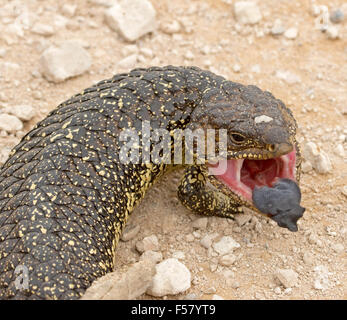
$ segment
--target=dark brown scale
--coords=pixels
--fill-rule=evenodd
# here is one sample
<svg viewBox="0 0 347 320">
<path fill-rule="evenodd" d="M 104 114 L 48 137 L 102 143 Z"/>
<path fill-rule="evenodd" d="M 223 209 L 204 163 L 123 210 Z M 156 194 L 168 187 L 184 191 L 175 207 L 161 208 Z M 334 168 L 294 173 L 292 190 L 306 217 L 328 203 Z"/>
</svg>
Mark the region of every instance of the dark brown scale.
<svg viewBox="0 0 347 320">
<path fill-rule="evenodd" d="M 167 67 L 138 68 L 127 74 L 121 74 L 100 82 L 61 104 L 22 139 L 0 171 L 0 297 L 4 299 L 78 299 L 94 280 L 112 270 L 114 249 L 129 215 L 135 206 L 143 197 L 146 191 L 169 166 L 165 165 L 122 164 L 119 160 L 120 146 L 118 136 L 123 128 L 132 128 L 139 132 L 143 120 L 150 120 L 152 127 L 172 130 L 176 128 L 196 127 L 205 123 L 207 115 L 221 127 L 226 127 L 238 117 L 247 117 L 248 111 L 235 113 L 232 109 L 244 100 L 258 101 L 258 96 L 262 95 L 265 106 L 270 102 L 277 105 L 279 101 L 254 87 L 249 88 L 226 80 L 207 71 L 194 67 Z M 188 208 L 201 212 L 213 203 L 214 194 L 203 191 L 203 184 L 195 185 L 188 180 L 183 180 L 180 195 L 181 200 Z M 17 290 L 15 286 L 15 267 L 23 265 L 29 269 L 29 288 Z M 214 103 L 228 100 L 231 108 L 227 118 L 214 110 Z M 219 203 L 216 214 L 230 216 L 236 210 L 230 208 L 238 203 Z M 188 169 L 187 178 L 200 171 L 193 168 Z M 190 193 L 197 190 L 193 206 Z M 208 214 L 215 214 L 212 207 Z"/>
</svg>

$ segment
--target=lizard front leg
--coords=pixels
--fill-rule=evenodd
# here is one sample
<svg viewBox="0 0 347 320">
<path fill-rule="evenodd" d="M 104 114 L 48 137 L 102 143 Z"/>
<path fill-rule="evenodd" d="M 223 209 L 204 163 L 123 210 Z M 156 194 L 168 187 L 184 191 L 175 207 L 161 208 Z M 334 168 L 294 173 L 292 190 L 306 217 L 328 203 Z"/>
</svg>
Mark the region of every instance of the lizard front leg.
<svg viewBox="0 0 347 320">
<path fill-rule="evenodd" d="M 187 168 L 178 188 L 178 196 L 183 205 L 187 208 L 198 214 L 210 216 L 218 216 L 228 218 L 233 218 L 234 214 L 242 212 L 241 207 L 230 198 L 225 195 L 221 192 L 207 189 L 206 181 L 206 171 L 200 166 L 194 165 Z"/>
</svg>

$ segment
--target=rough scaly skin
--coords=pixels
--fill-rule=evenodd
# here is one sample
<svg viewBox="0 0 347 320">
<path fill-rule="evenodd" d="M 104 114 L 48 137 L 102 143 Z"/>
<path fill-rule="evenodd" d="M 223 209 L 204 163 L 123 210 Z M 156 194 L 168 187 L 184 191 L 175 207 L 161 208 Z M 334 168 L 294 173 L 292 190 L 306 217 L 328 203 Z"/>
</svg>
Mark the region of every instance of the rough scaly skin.
<svg viewBox="0 0 347 320">
<path fill-rule="evenodd" d="M 233 158 L 254 156 L 260 159 L 278 156 L 270 146 L 281 143 L 295 144 L 295 122 L 290 111 L 269 93 L 252 86 L 244 86 L 227 80 L 210 72 L 193 67 L 168 67 L 160 68 L 136 69 L 127 74 L 121 74 L 87 89 L 60 105 L 30 131 L 15 148 L 0 172 L 0 297 L 22 299 L 75 299 L 80 297 L 93 281 L 113 269 L 114 250 L 129 215 L 148 189 L 170 166 L 162 164 L 122 164 L 119 160 L 119 134 L 123 128 L 133 128 L 140 133 L 143 119 L 150 121 L 151 127 L 168 129 L 225 128 L 230 132 L 239 132 L 250 138 L 244 146 L 228 145 L 228 157 Z M 207 174 L 205 165 L 192 165 L 188 167 L 179 189 L 179 197 L 184 205 L 197 213 L 229 217 L 241 211 L 242 199 L 224 190 L 214 191 L 206 189 Z M 26 266 L 29 271 L 29 289 L 16 290 L 14 269 L 20 265 Z M 254 117 L 265 114 L 275 119 L 271 126 L 265 124 L 254 128 Z"/>
</svg>

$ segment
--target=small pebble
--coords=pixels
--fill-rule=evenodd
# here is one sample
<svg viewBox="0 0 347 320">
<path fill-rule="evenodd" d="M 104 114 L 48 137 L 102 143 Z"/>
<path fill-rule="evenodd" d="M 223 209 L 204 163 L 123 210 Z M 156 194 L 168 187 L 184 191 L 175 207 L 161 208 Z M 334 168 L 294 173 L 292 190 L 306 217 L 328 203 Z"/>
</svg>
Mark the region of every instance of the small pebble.
<svg viewBox="0 0 347 320">
<path fill-rule="evenodd" d="M 10 133 L 11 132 L 13 132 L 18 131 L 23 129 L 23 125 L 22 121 L 15 116 L 14 115 L 4 114 L 0 114 L 0 130 L 4 130 Z"/>
<path fill-rule="evenodd" d="M 161 25 L 161 29 L 164 33 L 171 34 L 177 33 L 180 32 L 181 28 L 181 27 L 180 23 L 176 20 L 172 20 L 174 21 L 168 23 L 164 23 Z"/>
<path fill-rule="evenodd" d="M 147 260 L 149 260 L 153 262 L 154 263 L 158 263 L 163 260 L 163 256 L 161 252 L 151 251 L 153 250 L 147 250 L 149 251 L 145 251 L 140 257 L 140 261 Z"/>
<path fill-rule="evenodd" d="M 327 30 L 326 31 L 326 32 L 328 39 L 333 40 L 335 40 L 339 38 L 339 29 L 335 26 L 328 26 Z"/>
<path fill-rule="evenodd" d="M 298 29 L 293 27 L 288 29 L 284 32 L 284 36 L 288 39 L 292 39 L 291 40 L 295 39 L 298 35 Z"/>
<path fill-rule="evenodd" d="M 64 42 L 57 47 L 52 46 L 45 50 L 40 58 L 40 64 L 42 73 L 48 81 L 52 81 L 56 83 L 61 82 L 69 78 L 82 74 L 88 70 L 91 65 L 91 57 L 87 51 L 76 41 L 69 40 Z"/>
<path fill-rule="evenodd" d="M 117 66 L 118 68 L 127 69 L 131 69 L 135 67 L 138 59 L 137 54 L 133 54 L 129 56 L 124 58 L 118 62 Z"/>
<path fill-rule="evenodd" d="M 219 263 L 224 266 L 230 266 L 236 262 L 237 258 L 234 254 L 229 253 L 229 254 L 224 255 L 219 259 Z"/>
<path fill-rule="evenodd" d="M 199 218 L 193 221 L 192 226 L 193 228 L 200 229 L 206 229 L 208 221 L 208 218 L 204 217 L 203 218 Z"/>
<path fill-rule="evenodd" d="M 135 225 L 129 224 L 127 225 L 126 225 L 122 234 L 121 239 L 121 240 L 125 242 L 130 240 L 136 237 L 136 236 L 140 230 L 140 226 L 139 225 Z"/>
<path fill-rule="evenodd" d="M 135 41 L 147 33 L 152 32 L 156 29 L 156 11 L 150 1 L 146 0 L 125 0 L 121 1 L 118 1 L 110 8 L 105 11 L 105 20 L 109 27 L 113 30 L 120 33 L 123 38 L 128 41 Z"/>
<path fill-rule="evenodd" d="M 212 243 L 212 240 L 210 236 L 209 235 L 205 235 L 200 241 L 200 243 L 203 247 L 207 249 L 211 247 Z"/>
<path fill-rule="evenodd" d="M 157 236 L 156 235 L 153 235 L 146 237 L 142 240 L 137 242 L 136 244 L 136 248 L 138 252 L 142 253 L 149 250 L 156 251 L 159 249 L 159 245 Z"/>
<path fill-rule="evenodd" d="M 223 236 L 220 240 L 212 245 L 215 251 L 220 255 L 224 255 L 229 253 L 233 251 L 234 249 L 239 248 L 240 248 L 240 244 L 235 241 L 231 236 Z"/>
<path fill-rule="evenodd" d="M 240 65 L 236 64 L 233 66 L 233 70 L 235 73 L 239 73 L 241 70 L 241 69 Z"/>
<path fill-rule="evenodd" d="M 8 111 L 13 115 L 24 121 L 28 121 L 32 119 L 35 116 L 36 112 L 34 108 L 30 105 L 13 105 L 15 106 L 11 106 Z"/>
<path fill-rule="evenodd" d="M 282 21 L 280 19 L 276 19 L 271 29 L 271 34 L 275 36 L 283 34 L 285 31 L 285 27 L 283 25 Z"/>
<path fill-rule="evenodd" d="M 330 14 L 330 21 L 334 23 L 341 23 L 344 19 L 344 15 L 343 11 L 339 8 L 335 10 L 333 10 Z"/>
<path fill-rule="evenodd" d="M 298 281 L 298 275 L 294 270 L 290 269 L 278 269 L 276 273 L 275 274 L 276 277 L 281 283 L 285 288 L 289 288 L 294 286 L 297 285 Z"/>
<path fill-rule="evenodd" d="M 36 23 L 32 28 L 31 31 L 34 33 L 44 36 L 52 36 L 54 33 L 54 28 L 52 26 L 40 23 Z"/>
<path fill-rule="evenodd" d="M 255 2 L 249 1 L 239 1 L 234 3 L 234 12 L 237 22 L 241 23 L 242 24 L 250 24 L 252 25 L 257 23 L 262 19 L 262 15 L 258 6 Z"/>
</svg>

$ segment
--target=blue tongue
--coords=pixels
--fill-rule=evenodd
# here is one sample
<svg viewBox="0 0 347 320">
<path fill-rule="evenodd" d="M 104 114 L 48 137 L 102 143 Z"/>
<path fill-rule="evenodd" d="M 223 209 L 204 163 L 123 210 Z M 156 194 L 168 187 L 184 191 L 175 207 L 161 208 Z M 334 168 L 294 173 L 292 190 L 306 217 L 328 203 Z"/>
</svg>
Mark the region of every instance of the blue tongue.
<svg viewBox="0 0 347 320">
<path fill-rule="evenodd" d="M 288 179 L 279 179 L 273 187 L 255 187 L 252 194 L 252 199 L 255 207 L 263 213 L 270 214 L 272 219 L 280 226 L 288 229 L 293 232 L 298 231 L 297 222 L 303 215 L 305 208 L 300 206 L 301 197 L 301 193 L 299 188 L 295 181 Z"/>
</svg>

